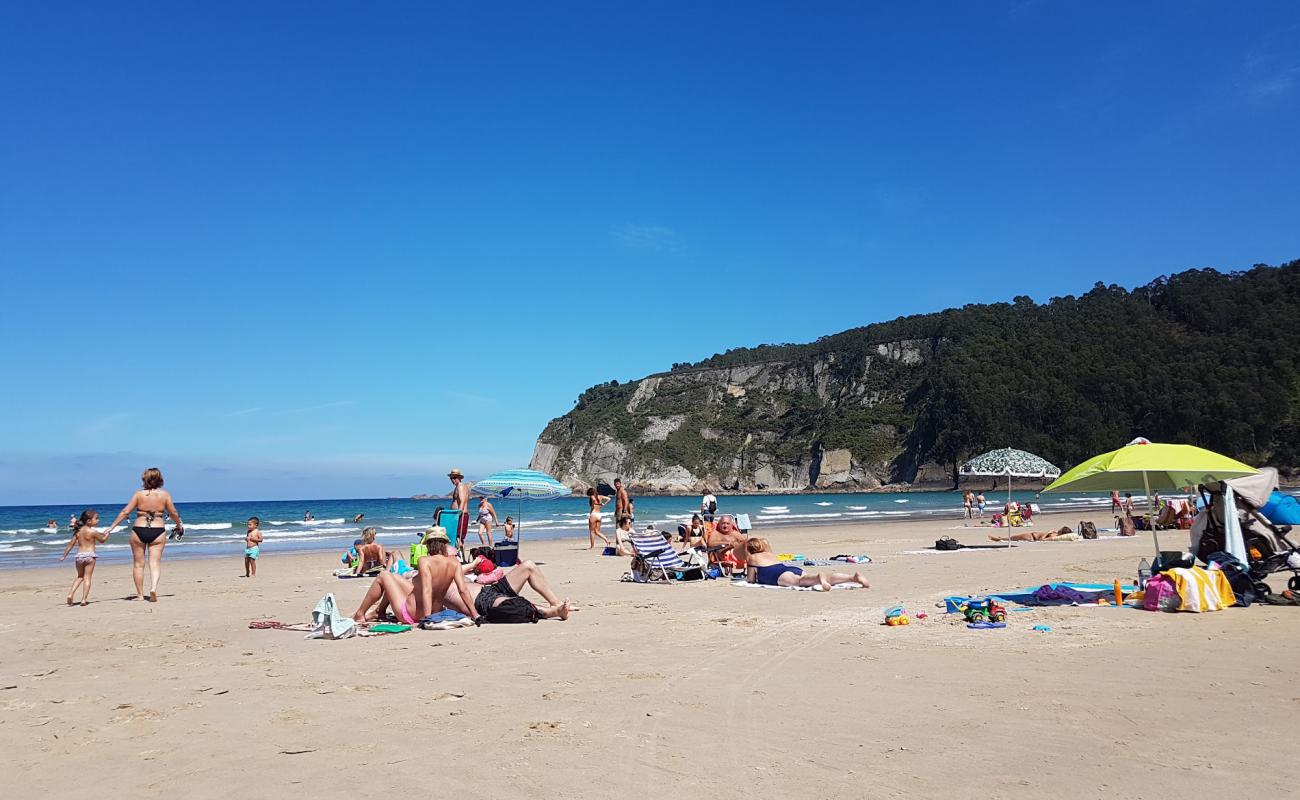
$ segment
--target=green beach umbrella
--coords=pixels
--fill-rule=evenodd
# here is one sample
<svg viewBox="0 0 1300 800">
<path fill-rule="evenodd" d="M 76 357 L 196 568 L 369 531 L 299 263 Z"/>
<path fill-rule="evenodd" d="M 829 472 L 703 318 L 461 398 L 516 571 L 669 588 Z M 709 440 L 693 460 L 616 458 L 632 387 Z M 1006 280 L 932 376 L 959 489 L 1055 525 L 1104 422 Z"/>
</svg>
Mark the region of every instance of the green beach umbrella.
<svg viewBox="0 0 1300 800">
<path fill-rule="evenodd" d="M 1042 491 L 1102 491 L 1143 488 L 1147 496 L 1151 516 L 1153 537 L 1158 552 L 1159 546 L 1155 530 L 1155 512 L 1151 489 L 1176 489 L 1256 474 L 1258 470 L 1234 459 L 1191 445 L 1151 443 L 1144 439 L 1138 439 L 1124 447 L 1091 458 L 1068 471 Z"/>
</svg>

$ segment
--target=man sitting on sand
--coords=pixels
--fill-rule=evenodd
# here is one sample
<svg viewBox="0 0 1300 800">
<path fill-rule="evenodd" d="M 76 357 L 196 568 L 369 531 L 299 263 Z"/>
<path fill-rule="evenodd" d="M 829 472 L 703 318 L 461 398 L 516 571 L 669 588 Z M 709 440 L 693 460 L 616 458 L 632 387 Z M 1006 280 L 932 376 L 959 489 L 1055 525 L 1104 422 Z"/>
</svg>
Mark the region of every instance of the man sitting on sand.
<svg viewBox="0 0 1300 800">
<path fill-rule="evenodd" d="M 445 596 L 453 588 L 462 598 L 462 605 L 470 605 L 473 601 L 458 560 L 443 554 L 443 547 L 434 552 L 433 542 L 440 541 L 445 545 L 447 540 L 430 539 L 430 554 L 420 557 L 417 573 L 411 581 L 384 570 L 377 575 L 352 618 L 358 622 L 377 620 L 386 608 L 391 608 L 397 619 L 411 626 L 418 620 L 443 609 Z M 467 615 L 472 619 L 478 618 L 471 610 Z"/>
</svg>

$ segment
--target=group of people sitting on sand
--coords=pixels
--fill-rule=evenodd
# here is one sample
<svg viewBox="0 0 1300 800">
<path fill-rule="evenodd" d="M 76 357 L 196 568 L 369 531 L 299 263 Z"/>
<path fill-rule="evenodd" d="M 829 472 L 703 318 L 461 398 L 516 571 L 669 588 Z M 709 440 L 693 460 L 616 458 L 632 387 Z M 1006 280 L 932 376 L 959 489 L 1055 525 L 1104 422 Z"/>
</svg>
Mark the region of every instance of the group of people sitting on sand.
<svg viewBox="0 0 1300 800">
<path fill-rule="evenodd" d="M 420 557 L 413 571 L 404 576 L 385 569 L 377 574 L 353 617 L 356 622 L 379 621 L 389 614 L 401 623 L 413 625 L 446 609 L 454 610 L 476 622 L 535 622 L 541 619 L 567 619 L 573 608 L 567 599 L 562 601 L 555 595 L 542 571 L 534 562 L 524 560 L 506 572 L 494 567 L 481 553 L 468 564 L 462 564 L 447 538 L 431 537 L 426 539 L 428 554 Z M 527 586 L 542 597 L 544 604 L 538 605 L 518 594 Z"/>
<path fill-rule="evenodd" d="M 750 536 L 739 528 L 733 515 L 722 515 L 712 522 L 704 521 L 700 514 L 695 514 L 688 525 L 679 525 L 676 540 L 668 533 L 663 533 L 665 542 L 680 554 L 694 553 L 725 575 L 743 575 L 747 582 L 773 586 L 830 588 L 841 583 L 856 583 L 866 589 L 869 585 L 862 573 L 804 573 L 803 568 L 785 562 L 772 552 L 769 542 L 763 538 Z M 632 520 L 628 517 L 621 517 L 617 532 L 617 554 L 638 557 L 631 543 Z"/>
</svg>

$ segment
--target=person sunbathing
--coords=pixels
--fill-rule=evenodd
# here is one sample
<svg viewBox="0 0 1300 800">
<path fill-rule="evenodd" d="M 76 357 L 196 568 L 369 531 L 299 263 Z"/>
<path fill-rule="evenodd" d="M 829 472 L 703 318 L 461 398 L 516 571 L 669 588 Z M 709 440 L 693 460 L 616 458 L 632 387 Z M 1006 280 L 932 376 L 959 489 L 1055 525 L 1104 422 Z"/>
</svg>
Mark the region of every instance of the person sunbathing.
<svg viewBox="0 0 1300 800">
<path fill-rule="evenodd" d="M 376 541 L 376 528 L 368 527 L 363 530 L 362 543 L 357 549 L 358 557 L 353 574 L 358 575 L 390 566 L 393 556 L 382 545 Z"/>
<path fill-rule="evenodd" d="M 837 572 L 804 574 L 801 568 L 783 563 L 772 553 L 768 541 L 760 537 L 751 537 L 746 542 L 747 559 L 746 582 L 772 586 L 793 587 L 814 587 L 819 586 L 824 590 L 829 590 L 835 585 L 846 583 L 856 583 L 865 588 L 869 588 L 869 584 L 861 572 L 856 572 L 851 575 Z"/>
<path fill-rule="evenodd" d="M 1074 541 L 1080 538 L 1079 534 L 1065 527 L 1052 531 L 1031 531 L 1013 534 L 1006 537 L 1001 537 L 994 535 L 989 535 L 989 540 L 997 542 L 1022 541 Z"/>
<path fill-rule="evenodd" d="M 406 624 L 414 624 L 418 620 L 443 609 L 445 596 L 453 589 L 462 598 L 462 606 L 472 608 L 469 612 L 461 611 L 474 621 L 478 615 L 472 611 L 473 599 L 457 559 L 444 555 L 429 554 L 421 557 L 416 575 L 409 580 L 384 570 L 377 575 L 352 618 L 358 622 L 373 621 L 381 618 L 386 609 L 391 608 L 397 619 Z"/>
<path fill-rule="evenodd" d="M 705 545 L 705 540 L 711 527 L 713 527 L 712 523 L 705 523 L 699 514 L 694 514 L 689 525 L 678 525 L 679 540 L 688 547 L 701 547 Z"/>
<path fill-rule="evenodd" d="M 734 518 L 730 515 L 721 515 L 711 531 L 706 531 L 705 541 L 709 548 L 725 546 L 731 549 L 721 551 L 716 557 L 717 563 L 727 571 L 745 569 L 749 554 L 746 547 L 748 539 L 736 526 Z"/>
<path fill-rule="evenodd" d="M 533 561 L 522 561 L 506 573 L 503 578 L 493 583 L 482 585 L 470 582 L 467 586 L 469 598 L 448 587 L 443 598 L 444 605 L 473 618 L 472 610 L 490 622 L 533 621 L 540 619 L 556 618 L 566 620 L 573 608 L 569 600 L 560 600 L 550 588 L 549 583 L 539 567 Z M 542 596 L 547 606 L 537 606 L 518 594 L 526 585 Z M 532 605 L 535 611 L 531 612 L 525 607 L 525 603 Z"/>
</svg>

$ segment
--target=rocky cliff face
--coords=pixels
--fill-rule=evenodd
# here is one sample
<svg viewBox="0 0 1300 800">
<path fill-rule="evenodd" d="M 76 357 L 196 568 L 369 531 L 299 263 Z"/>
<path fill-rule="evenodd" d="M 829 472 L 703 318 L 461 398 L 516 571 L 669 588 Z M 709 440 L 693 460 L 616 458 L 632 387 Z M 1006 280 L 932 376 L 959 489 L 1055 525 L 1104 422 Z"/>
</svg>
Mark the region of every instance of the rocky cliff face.
<svg viewBox="0 0 1300 800">
<path fill-rule="evenodd" d="M 888 483 L 915 479 L 917 466 L 909 462 L 903 444 L 910 422 L 903 409 L 904 394 L 915 384 L 915 373 L 932 350 L 927 340 L 899 340 L 845 352 L 825 352 L 808 357 L 731 366 L 678 369 L 624 385 L 610 384 L 587 390 L 573 410 L 549 424 L 538 439 L 530 466 L 551 473 L 567 484 L 580 488 L 621 477 L 640 491 L 697 492 L 704 489 L 733 490 L 874 489 Z"/>
</svg>

